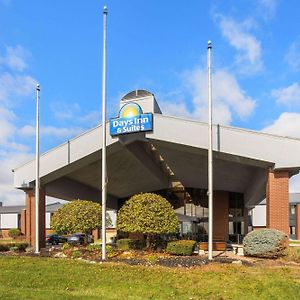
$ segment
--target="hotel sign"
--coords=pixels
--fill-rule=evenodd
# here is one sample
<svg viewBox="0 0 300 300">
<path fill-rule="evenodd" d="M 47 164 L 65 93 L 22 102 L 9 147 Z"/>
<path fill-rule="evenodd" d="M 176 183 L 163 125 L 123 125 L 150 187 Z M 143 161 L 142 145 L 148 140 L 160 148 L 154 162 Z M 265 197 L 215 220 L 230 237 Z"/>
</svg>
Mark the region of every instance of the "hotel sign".
<svg viewBox="0 0 300 300">
<path fill-rule="evenodd" d="M 114 136 L 131 133 L 144 132 L 153 130 L 153 117 L 152 113 L 143 113 L 141 107 L 137 103 L 131 102 L 126 104 L 120 109 L 119 113 L 119 117 L 117 118 L 110 119 L 110 136 Z"/>
</svg>

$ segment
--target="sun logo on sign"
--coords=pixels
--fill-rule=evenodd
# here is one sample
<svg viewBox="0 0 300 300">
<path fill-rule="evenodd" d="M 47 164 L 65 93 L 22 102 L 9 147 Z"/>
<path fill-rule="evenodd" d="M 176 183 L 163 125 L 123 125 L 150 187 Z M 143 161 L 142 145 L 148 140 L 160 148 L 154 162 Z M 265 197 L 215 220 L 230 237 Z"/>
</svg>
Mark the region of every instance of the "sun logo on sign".
<svg viewBox="0 0 300 300">
<path fill-rule="evenodd" d="M 119 114 L 119 118 L 129 118 L 138 116 L 142 114 L 143 113 L 141 107 L 137 104 L 132 102 L 127 104 L 126 104 L 120 109 Z"/>
</svg>

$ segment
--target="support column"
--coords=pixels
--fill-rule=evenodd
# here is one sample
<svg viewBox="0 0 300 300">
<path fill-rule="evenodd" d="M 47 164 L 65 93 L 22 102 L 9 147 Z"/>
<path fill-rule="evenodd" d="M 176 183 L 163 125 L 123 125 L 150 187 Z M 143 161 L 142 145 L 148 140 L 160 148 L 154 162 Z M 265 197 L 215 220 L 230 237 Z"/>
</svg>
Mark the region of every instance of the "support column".
<svg viewBox="0 0 300 300">
<path fill-rule="evenodd" d="M 300 204 L 299 202 L 296 206 L 296 236 L 297 240 L 300 240 Z"/>
<path fill-rule="evenodd" d="M 228 240 L 229 230 L 229 196 L 228 192 L 222 191 L 214 191 L 213 208 L 214 206 L 213 213 L 213 218 L 214 222 L 213 227 L 213 240 L 219 240 L 226 241 Z"/>
<path fill-rule="evenodd" d="M 266 195 L 267 207 L 267 228 L 275 229 L 279 230 L 283 232 L 289 236 L 289 175 L 288 171 L 274 171 L 270 170 L 268 175 L 268 179 Z"/>
<path fill-rule="evenodd" d="M 26 238 L 32 247 L 33 246 L 35 245 L 36 235 L 35 227 L 36 223 L 35 214 L 35 204 L 36 206 L 35 192 L 34 190 L 26 191 Z M 39 210 L 40 211 L 39 218 L 39 240 L 40 248 L 45 248 L 45 193 L 44 189 L 40 189 Z"/>
<path fill-rule="evenodd" d="M 22 209 L 21 214 L 21 233 L 22 235 L 26 235 L 26 209 Z"/>
</svg>

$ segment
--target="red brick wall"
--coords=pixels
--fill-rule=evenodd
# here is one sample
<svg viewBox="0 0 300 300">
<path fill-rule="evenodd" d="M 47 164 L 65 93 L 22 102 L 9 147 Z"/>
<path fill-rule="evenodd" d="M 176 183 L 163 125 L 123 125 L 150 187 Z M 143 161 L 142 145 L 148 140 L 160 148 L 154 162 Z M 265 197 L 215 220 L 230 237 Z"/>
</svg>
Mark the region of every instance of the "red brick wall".
<svg viewBox="0 0 300 300">
<path fill-rule="evenodd" d="M 24 235 L 26 234 L 26 209 L 22 209 L 21 214 L 21 234 Z"/>
<path fill-rule="evenodd" d="M 300 204 L 298 203 L 296 207 L 296 236 L 297 240 L 300 240 Z"/>
<path fill-rule="evenodd" d="M 288 171 L 270 171 L 268 175 L 267 192 L 266 190 L 267 202 L 267 228 L 277 229 L 282 231 L 289 236 L 289 176 Z"/>
<path fill-rule="evenodd" d="M 213 196 L 213 240 L 219 240 L 226 241 L 228 240 L 229 228 L 229 194 L 228 192 L 220 191 L 214 191 Z"/>
<path fill-rule="evenodd" d="M 35 193 L 32 189 L 32 191 L 27 191 L 26 194 L 26 238 L 29 243 L 33 246 L 35 246 L 36 237 L 35 218 Z M 40 190 L 39 208 L 40 212 L 39 219 L 39 238 L 40 248 L 44 248 L 45 246 L 45 193 L 43 189 Z"/>
</svg>

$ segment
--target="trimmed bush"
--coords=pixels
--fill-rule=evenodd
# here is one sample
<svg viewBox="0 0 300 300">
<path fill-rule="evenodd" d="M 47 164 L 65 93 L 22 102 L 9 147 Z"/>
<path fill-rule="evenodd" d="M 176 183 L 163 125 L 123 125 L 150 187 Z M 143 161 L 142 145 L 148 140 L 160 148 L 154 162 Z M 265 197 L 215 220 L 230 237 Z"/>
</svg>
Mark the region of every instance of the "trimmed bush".
<svg viewBox="0 0 300 300">
<path fill-rule="evenodd" d="M 145 246 L 145 242 L 144 240 L 132 239 L 126 238 L 128 239 L 119 239 L 116 244 L 118 249 L 121 250 L 132 250 L 143 249 Z"/>
<path fill-rule="evenodd" d="M 15 239 L 21 235 L 21 233 L 20 229 L 16 228 L 11 228 L 13 229 L 10 229 L 8 233 L 9 237 L 13 238 L 14 239 Z"/>
<path fill-rule="evenodd" d="M 82 256 L 82 252 L 79 250 L 73 250 L 71 255 L 73 259 L 74 258 L 80 258 Z"/>
<path fill-rule="evenodd" d="M 67 250 L 71 250 L 69 249 L 73 248 L 73 246 L 67 243 L 64 243 L 61 248 L 63 251 Z"/>
<path fill-rule="evenodd" d="M 15 250 L 24 251 L 28 247 L 28 243 L 23 241 L 22 242 L 16 241 L 7 241 L 5 242 L 1 242 L 0 245 L 0 252 L 9 251 L 11 248 Z"/>
<path fill-rule="evenodd" d="M 152 193 L 143 193 L 132 196 L 129 200 L 128 199 L 119 211 L 117 217 L 117 228 L 119 232 L 144 234 L 147 235 L 147 248 L 150 248 L 154 237 L 161 234 L 170 234 L 177 233 L 179 229 L 179 222 L 175 212 L 171 204 L 166 199 L 159 195 Z"/>
<path fill-rule="evenodd" d="M 251 256 L 263 258 L 277 258 L 286 255 L 286 251 L 288 247 L 289 243 L 288 238 L 286 234 L 278 230 L 272 229 L 262 229 L 253 231 L 246 235 L 243 241 L 244 249 L 244 256 Z"/>
<path fill-rule="evenodd" d="M 93 252 L 94 251 L 100 251 L 101 249 L 101 244 L 97 244 L 93 243 L 95 244 L 90 244 L 86 246 L 86 250 Z"/>
<path fill-rule="evenodd" d="M 175 255 L 189 256 L 192 255 L 193 252 L 196 246 L 196 241 L 192 240 L 180 240 L 176 241 L 168 242 L 166 250 L 167 253 Z"/>
</svg>

